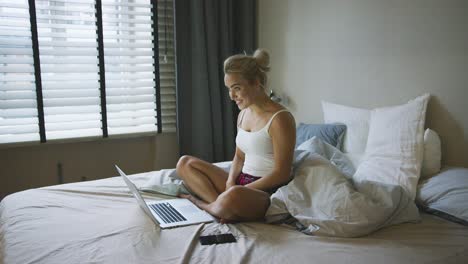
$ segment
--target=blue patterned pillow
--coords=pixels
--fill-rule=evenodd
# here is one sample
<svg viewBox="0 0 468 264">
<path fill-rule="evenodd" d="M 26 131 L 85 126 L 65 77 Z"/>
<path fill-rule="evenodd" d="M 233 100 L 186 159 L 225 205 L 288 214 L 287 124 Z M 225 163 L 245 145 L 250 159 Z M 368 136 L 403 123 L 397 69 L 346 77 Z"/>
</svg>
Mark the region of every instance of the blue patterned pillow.
<svg viewBox="0 0 468 264">
<path fill-rule="evenodd" d="M 346 125 L 342 124 L 308 124 L 300 123 L 296 131 L 296 148 L 301 144 L 311 138 L 315 136 L 325 142 L 341 150 L 342 148 L 342 144 L 344 136 L 346 129 Z"/>
</svg>

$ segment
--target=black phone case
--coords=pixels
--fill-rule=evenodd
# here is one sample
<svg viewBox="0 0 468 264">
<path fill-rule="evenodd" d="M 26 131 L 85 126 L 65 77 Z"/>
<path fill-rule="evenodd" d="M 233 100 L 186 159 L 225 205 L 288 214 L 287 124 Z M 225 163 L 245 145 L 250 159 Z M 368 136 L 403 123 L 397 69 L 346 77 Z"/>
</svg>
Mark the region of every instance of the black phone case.
<svg viewBox="0 0 468 264">
<path fill-rule="evenodd" d="M 204 236 L 200 236 L 200 241 L 201 245 L 210 245 L 214 244 L 231 243 L 236 242 L 236 240 L 234 236 L 231 234 L 229 233 L 227 234 L 210 235 Z"/>
</svg>

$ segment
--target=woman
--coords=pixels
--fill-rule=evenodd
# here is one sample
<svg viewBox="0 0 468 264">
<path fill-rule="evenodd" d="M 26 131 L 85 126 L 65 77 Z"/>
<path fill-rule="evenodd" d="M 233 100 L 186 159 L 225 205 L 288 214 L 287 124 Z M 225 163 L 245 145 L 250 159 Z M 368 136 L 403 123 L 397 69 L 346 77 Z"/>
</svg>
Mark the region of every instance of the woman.
<svg viewBox="0 0 468 264">
<path fill-rule="evenodd" d="M 229 173 L 210 163 L 190 156 L 182 156 L 177 165 L 177 171 L 187 187 L 201 199 L 189 195 L 184 197 L 189 199 L 202 209 L 219 218 L 222 222 L 231 221 L 257 220 L 263 218 L 270 204 L 269 193 L 290 180 L 295 140 L 295 122 L 293 117 L 284 107 L 270 99 L 265 91 L 267 80 L 266 73 L 269 69 L 269 54 L 264 50 L 257 50 L 253 56 L 241 55 L 235 55 L 228 58 L 224 63 L 224 81 L 229 93 L 231 100 L 235 101 L 240 110 L 237 123 L 238 129 L 236 140 L 236 149 L 231 168 Z"/>
</svg>

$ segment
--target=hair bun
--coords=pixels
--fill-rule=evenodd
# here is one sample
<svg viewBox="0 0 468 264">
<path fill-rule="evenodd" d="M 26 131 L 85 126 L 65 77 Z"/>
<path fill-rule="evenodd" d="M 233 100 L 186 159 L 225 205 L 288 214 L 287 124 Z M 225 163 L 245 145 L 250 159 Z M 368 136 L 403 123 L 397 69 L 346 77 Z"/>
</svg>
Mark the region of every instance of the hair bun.
<svg viewBox="0 0 468 264">
<path fill-rule="evenodd" d="M 254 52 L 253 57 L 256 61 L 262 71 L 267 72 L 269 71 L 270 57 L 269 53 L 266 50 L 262 49 L 258 49 Z"/>
</svg>

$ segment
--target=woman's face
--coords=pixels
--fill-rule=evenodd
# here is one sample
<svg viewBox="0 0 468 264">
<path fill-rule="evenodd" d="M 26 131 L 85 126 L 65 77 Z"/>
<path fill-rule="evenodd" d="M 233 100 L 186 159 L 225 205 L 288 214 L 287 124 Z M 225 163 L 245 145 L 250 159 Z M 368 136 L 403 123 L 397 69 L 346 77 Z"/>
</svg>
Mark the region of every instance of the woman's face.
<svg viewBox="0 0 468 264">
<path fill-rule="evenodd" d="M 240 74 L 234 73 L 227 73 L 224 78 L 225 85 L 228 89 L 231 100 L 235 101 L 240 110 L 244 109 L 250 106 L 254 102 L 259 89 L 259 87 L 255 82 L 251 83 L 243 78 Z"/>
</svg>

